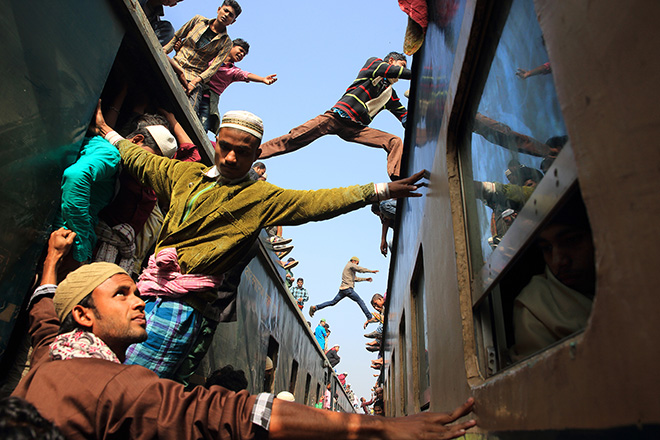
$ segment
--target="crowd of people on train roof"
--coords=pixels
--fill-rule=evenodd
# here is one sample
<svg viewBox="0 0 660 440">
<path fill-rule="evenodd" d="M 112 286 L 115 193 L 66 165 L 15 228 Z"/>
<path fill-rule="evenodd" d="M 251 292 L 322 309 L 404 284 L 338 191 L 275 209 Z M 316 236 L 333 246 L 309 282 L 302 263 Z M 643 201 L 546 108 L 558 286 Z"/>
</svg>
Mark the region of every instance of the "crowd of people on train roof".
<svg viewBox="0 0 660 440">
<path fill-rule="evenodd" d="M 177 0 L 139 0 L 165 52 L 177 51 L 170 61 L 204 127 L 216 132 L 214 165 L 204 166 L 198 149 L 170 111 L 161 107 L 155 115 L 146 109 L 158 106 L 124 84 L 114 98 L 99 103 L 78 157 L 63 173 L 61 212 L 49 240 L 39 282 L 29 301 L 31 352 L 30 367 L 2 408 L 2 429 L 33 430 L 51 438 L 346 438 L 417 438 L 427 434 L 454 439 L 476 424 L 474 420 L 453 423 L 473 410 L 473 398 L 447 414 L 427 413 L 411 418 L 376 418 L 358 414 L 332 413 L 292 402 L 288 393 L 249 395 L 239 374 L 226 368 L 206 386 L 190 387 L 189 378 L 199 365 L 219 323 L 236 320 L 236 297 L 240 275 L 253 255 L 260 230 L 271 229 L 269 244 L 281 259 L 291 248 L 276 228 L 330 218 L 391 198 L 418 197 L 426 171 L 403 177 L 400 166 L 403 143 L 399 137 L 367 127 L 378 112 L 387 108 L 405 124 L 407 114 L 391 86 L 396 80 L 412 78 L 403 54 L 392 52 L 383 59 L 370 57 L 344 96 L 327 112 L 280 137 L 262 144 L 264 121 L 248 111 L 228 111 L 216 118 L 218 97 L 233 80 L 275 83 L 276 75 L 261 77 L 235 67 L 250 50 L 244 39 L 230 39 L 227 29 L 243 12 L 236 0 L 224 0 L 212 19 L 197 15 L 176 31 L 162 19 L 162 6 L 174 6 Z M 345 140 L 385 149 L 390 182 L 304 192 L 278 188 L 266 181 L 265 165 L 256 160 L 294 151 L 327 134 L 337 134 Z M 347 265 L 335 303 L 346 296 L 358 302 L 370 322 L 376 320 L 353 289 L 356 272 L 364 272 L 355 256 Z M 294 281 L 293 273 L 287 279 L 300 309 L 309 298 L 301 277 Z M 289 271 L 294 267 L 289 260 L 281 264 Z M 124 99 L 138 104 L 127 110 Z M 322 302 L 310 311 L 329 306 Z"/>
</svg>

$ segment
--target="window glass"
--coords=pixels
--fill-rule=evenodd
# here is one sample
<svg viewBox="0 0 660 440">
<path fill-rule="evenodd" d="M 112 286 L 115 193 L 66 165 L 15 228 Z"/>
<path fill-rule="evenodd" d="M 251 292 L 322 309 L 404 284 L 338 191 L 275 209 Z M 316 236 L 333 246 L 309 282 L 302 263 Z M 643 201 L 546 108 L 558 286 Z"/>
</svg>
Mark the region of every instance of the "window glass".
<svg viewBox="0 0 660 440">
<path fill-rule="evenodd" d="M 478 272 L 512 226 L 521 210 L 543 178 L 545 173 L 568 141 L 554 86 L 551 66 L 531 0 L 514 0 L 496 50 L 471 128 L 471 132 L 463 159 L 467 164 L 462 168 L 469 178 L 465 182 L 468 207 L 473 270 Z"/>
</svg>

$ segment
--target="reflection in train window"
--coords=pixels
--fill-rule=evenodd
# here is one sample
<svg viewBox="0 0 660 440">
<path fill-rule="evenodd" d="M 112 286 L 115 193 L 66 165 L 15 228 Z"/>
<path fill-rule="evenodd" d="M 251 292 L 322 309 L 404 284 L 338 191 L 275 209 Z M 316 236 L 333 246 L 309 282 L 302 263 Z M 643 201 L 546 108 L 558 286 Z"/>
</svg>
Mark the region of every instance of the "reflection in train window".
<svg viewBox="0 0 660 440">
<path fill-rule="evenodd" d="M 411 292 L 413 317 L 412 326 L 414 334 L 413 337 L 413 354 L 417 370 L 414 376 L 416 382 L 415 387 L 415 391 L 417 395 L 417 402 L 420 410 L 424 410 L 429 407 L 430 399 L 430 387 L 428 353 L 428 326 L 425 302 L 424 271 L 422 250 L 420 249 L 413 275 L 411 285 Z"/>
<path fill-rule="evenodd" d="M 478 271 L 501 241 L 559 153 L 568 140 L 555 91 L 551 68 L 532 0 L 514 0 L 496 50 L 471 128 L 471 133 L 462 158 L 464 174 L 471 176 L 472 188 L 465 188 L 469 206 L 468 214 L 473 270 Z"/>
<path fill-rule="evenodd" d="M 299 364 L 295 359 L 292 361 L 291 374 L 290 379 L 289 392 L 295 395 L 295 391 L 297 379 Z"/>
<path fill-rule="evenodd" d="M 594 250 L 591 231 L 586 211 L 577 188 L 537 232 L 530 246 L 522 251 L 520 256 L 498 283 L 475 309 L 486 354 L 490 354 L 488 370 L 491 374 L 499 369 L 544 349 L 584 329 L 590 314 L 594 297 L 596 280 Z"/>
<path fill-rule="evenodd" d="M 487 70 L 483 89 L 472 97 L 474 116 L 468 122 L 459 155 L 466 217 L 477 351 L 482 371 L 487 377 L 516 361 L 539 351 L 584 328 L 591 309 L 593 294 L 593 250 L 586 264 L 591 272 L 573 267 L 577 264 L 576 258 L 565 258 L 564 263 L 571 267 L 554 268 L 544 241 L 556 219 L 581 206 L 583 230 L 572 237 L 577 241 L 578 236 L 591 243 L 588 221 L 579 193 L 574 158 L 555 91 L 552 70 L 532 0 L 513 0 L 504 22 L 493 20 L 488 29 L 489 37 L 481 59 L 474 65 Z M 591 290 L 573 285 L 574 277 L 591 286 Z M 581 305 L 577 309 L 569 307 L 568 303 Z"/>
</svg>

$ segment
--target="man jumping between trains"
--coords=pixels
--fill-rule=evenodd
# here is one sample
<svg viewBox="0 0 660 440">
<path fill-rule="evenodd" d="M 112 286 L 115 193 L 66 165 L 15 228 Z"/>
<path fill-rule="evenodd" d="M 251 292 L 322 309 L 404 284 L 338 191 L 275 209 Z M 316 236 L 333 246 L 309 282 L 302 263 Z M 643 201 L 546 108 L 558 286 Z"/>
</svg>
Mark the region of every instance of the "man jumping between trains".
<svg viewBox="0 0 660 440">
<path fill-rule="evenodd" d="M 401 158 L 403 150 L 403 141 L 397 136 L 367 126 L 382 109 L 387 109 L 405 125 L 407 116 L 407 111 L 400 101 L 391 85 L 400 79 L 411 79 L 412 73 L 406 66 L 406 56 L 400 53 L 390 52 L 383 60 L 376 57 L 369 58 L 360 71 L 357 77 L 337 103 L 328 111 L 293 129 L 287 134 L 264 143 L 261 147 L 260 159 L 276 156 L 297 150 L 328 134 L 335 134 L 349 142 L 353 142 L 376 148 L 382 148 L 388 152 L 387 172 L 392 180 L 398 179 L 400 175 Z"/>
<path fill-rule="evenodd" d="M 371 270 L 359 266 L 359 258 L 353 255 L 342 271 L 342 281 L 338 293 L 332 300 L 310 307 L 309 314 L 313 317 L 314 313 L 318 310 L 335 305 L 344 298 L 347 297 L 356 302 L 364 313 L 368 320 L 372 320 L 372 315 L 363 301 L 354 289 L 355 282 L 364 281 L 372 282 L 372 278 L 361 278 L 357 277 L 356 273 L 378 273 L 378 270 Z"/>
<path fill-rule="evenodd" d="M 169 202 L 170 208 L 165 219 L 157 242 L 155 255 L 151 257 L 148 268 L 143 271 L 138 285 L 141 295 L 148 299 L 145 307 L 149 340 L 128 349 L 126 363 L 143 365 L 157 372 L 161 377 L 174 378 L 185 383 L 207 350 L 222 311 L 217 308 L 217 288 L 226 272 L 250 249 L 262 228 L 274 225 L 294 225 L 331 218 L 362 207 L 376 200 L 394 197 L 416 197 L 424 171 L 396 182 L 309 191 L 284 190 L 264 181 L 253 181 L 246 176 L 260 153 L 259 145 L 263 134 L 263 121 L 251 113 L 240 111 L 229 112 L 224 115 L 217 135 L 215 166 L 207 167 L 198 163 L 167 160 L 148 153 L 123 139 L 106 124 L 99 106 L 96 123 L 102 135 L 119 148 L 124 167 L 142 183 L 153 188 L 161 201 Z"/>
</svg>

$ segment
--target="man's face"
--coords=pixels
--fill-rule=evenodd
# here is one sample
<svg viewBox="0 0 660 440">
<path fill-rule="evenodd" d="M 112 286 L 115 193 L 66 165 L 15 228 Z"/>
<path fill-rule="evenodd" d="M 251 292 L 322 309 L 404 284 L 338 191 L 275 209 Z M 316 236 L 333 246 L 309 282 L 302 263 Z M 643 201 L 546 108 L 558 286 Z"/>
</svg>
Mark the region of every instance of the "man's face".
<svg viewBox="0 0 660 440">
<path fill-rule="evenodd" d="M 374 300 L 374 304 L 379 307 L 383 307 L 385 300 L 384 298 L 377 298 L 375 299 Z"/>
<path fill-rule="evenodd" d="M 263 176 L 265 174 L 266 170 L 265 168 L 254 167 L 253 169 L 259 176 Z"/>
<path fill-rule="evenodd" d="M 359 260 L 350 260 L 351 262 L 357 265 L 358 263 L 359 265 Z"/>
<path fill-rule="evenodd" d="M 303 286 L 303 280 L 298 280 L 297 283 L 298 288 L 302 288 Z"/>
<path fill-rule="evenodd" d="M 215 163 L 222 176 L 232 180 L 244 177 L 249 171 L 253 163 L 262 151 L 259 148 L 260 142 L 258 138 L 244 131 L 232 128 L 225 127 L 220 129 L 216 138 L 215 155 Z"/>
<path fill-rule="evenodd" d="M 584 294 L 592 295 L 595 287 L 595 270 L 594 249 L 591 235 L 589 231 L 574 226 L 558 224 L 550 224 L 539 234 L 538 244 L 545 261 L 553 275 L 563 284 Z"/>
<path fill-rule="evenodd" d="M 219 23 L 223 26 L 228 26 L 234 23 L 236 19 L 236 15 L 233 7 L 225 5 L 218 8 L 217 19 Z"/>
<path fill-rule="evenodd" d="M 118 356 L 123 356 L 123 351 L 131 344 L 147 340 L 146 323 L 144 311 L 145 302 L 136 295 L 137 289 L 131 277 L 125 274 L 116 274 L 94 289 L 92 296 L 94 303 L 94 307 L 91 311 L 93 316 L 93 320 L 91 329 L 93 333 L 104 341 Z"/>
<path fill-rule="evenodd" d="M 389 58 L 388 63 L 392 65 L 398 66 L 406 68 L 407 66 L 407 61 L 405 60 L 394 60 L 393 58 Z"/>
<path fill-rule="evenodd" d="M 380 416 L 383 416 L 384 414 L 383 408 L 380 406 L 375 406 L 373 407 L 374 415 Z"/>
<path fill-rule="evenodd" d="M 236 63 L 241 61 L 244 57 L 246 54 L 244 48 L 240 46 L 233 46 L 228 55 L 229 61 Z"/>
</svg>

